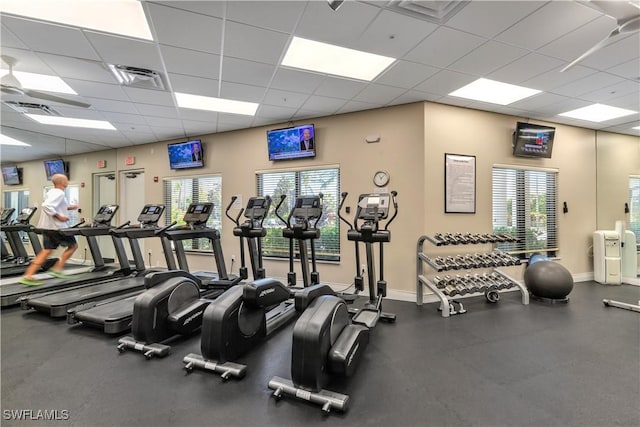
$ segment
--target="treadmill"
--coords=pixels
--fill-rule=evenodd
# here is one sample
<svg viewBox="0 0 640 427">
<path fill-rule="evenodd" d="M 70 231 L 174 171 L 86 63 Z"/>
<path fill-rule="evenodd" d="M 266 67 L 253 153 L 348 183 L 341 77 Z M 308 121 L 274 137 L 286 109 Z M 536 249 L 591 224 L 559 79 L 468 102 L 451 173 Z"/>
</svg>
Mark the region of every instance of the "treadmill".
<svg viewBox="0 0 640 427">
<path fill-rule="evenodd" d="M 118 334 L 130 329 L 133 315 L 134 305 L 136 298 L 147 290 L 174 277 L 183 277 L 191 279 L 204 290 L 203 295 L 209 298 L 215 298 L 228 288 L 239 282 L 241 278 L 226 275 L 227 279 L 220 281 L 219 275 L 208 272 L 201 272 L 189 273 L 184 249 L 182 241 L 197 238 L 208 238 L 211 242 L 217 262 L 220 258 L 217 254 L 221 253 L 220 232 L 216 230 L 205 226 L 213 210 L 213 203 L 194 203 L 189 206 L 183 219 L 185 225 L 174 227 L 175 223 L 156 231 L 155 235 L 161 236 L 165 258 L 170 271 L 152 273 L 143 278 L 144 288 L 134 292 L 94 303 L 83 304 L 69 309 L 67 313 L 67 323 L 72 324 L 82 323 L 84 325 L 101 329 L 108 334 Z M 171 248 L 171 241 L 175 242 L 175 249 L 180 265 L 180 270 L 176 265 Z"/>
<path fill-rule="evenodd" d="M 102 257 L 97 240 L 97 236 L 109 235 L 109 231 L 112 227 L 111 222 L 118 208 L 118 205 L 103 205 L 99 209 L 94 218 L 93 224 L 87 225 L 82 222 L 70 228 L 59 230 L 64 234 L 76 236 L 81 234 L 86 238 L 93 260 L 94 265 L 91 271 L 72 275 L 69 279 L 45 279 L 43 285 L 37 286 L 26 286 L 19 283 L 13 283 L 0 286 L 0 299 L 2 307 L 21 303 L 21 300 L 36 294 L 85 284 L 107 279 L 113 279 L 132 274 L 132 270 L 128 263 L 125 249 L 122 240 L 117 238 L 112 239 L 120 265 L 107 265 Z"/>
<path fill-rule="evenodd" d="M 79 305 L 116 297 L 144 289 L 144 276 L 155 271 L 160 271 L 165 269 L 143 269 L 135 272 L 131 276 L 114 278 L 82 285 L 67 289 L 33 295 L 20 300 L 21 306 L 23 310 L 33 309 L 47 314 L 51 317 L 66 317 L 69 309 Z M 110 232 L 115 241 L 126 237 L 129 239 L 136 268 L 144 266 L 144 260 L 137 238 L 156 237 L 156 230 L 150 230 L 134 226 L 127 228 L 123 225 L 117 229 L 111 229 Z M 145 205 L 140 215 L 139 220 L 156 223 L 160 218 L 165 207 L 161 205 Z"/>
<path fill-rule="evenodd" d="M 36 207 L 22 209 L 18 216 L 15 223 L 1 226 L 5 234 L 13 255 L 11 261 L 3 261 L 0 267 L 0 277 L 7 277 L 21 275 L 26 271 L 31 261 L 31 259 L 27 252 L 19 232 L 26 232 L 28 236 L 35 254 L 38 254 L 42 249 L 40 241 L 36 233 L 36 229 L 30 222 L 37 209 Z M 40 271 L 44 271 L 49 269 L 57 262 L 58 258 L 48 258 L 41 267 Z"/>
<path fill-rule="evenodd" d="M 13 208 L 3 208 L 0 212 L 0 231 L 2 231 L 5 226 L 9 225 L 9 221 L 16 209 Z M 1 262 L 7 261 L 11 261 L 14 257 L 11 252 L 7 249 L 4 238 L 1 235 L 0 238 Z"/>
</svg>

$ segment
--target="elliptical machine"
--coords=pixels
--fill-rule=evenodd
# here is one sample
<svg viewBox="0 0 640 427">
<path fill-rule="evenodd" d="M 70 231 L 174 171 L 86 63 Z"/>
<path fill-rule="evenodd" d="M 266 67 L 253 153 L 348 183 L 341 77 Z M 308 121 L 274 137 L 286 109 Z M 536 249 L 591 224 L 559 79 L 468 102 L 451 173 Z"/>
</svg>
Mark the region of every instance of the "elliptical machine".
<svg viewBox="0 0 640 427">
<path fill-rule="evenodd" d="M 353 226 L 341 217 L 350 227 L 347 238 L 356 243 L 356 269 L 359 265 L 359 242 L 364 242 L 366 246 L 370 295 L 369 302 L 350 320 L 346 301 L 336 296 L 325 295 L 314 298 L 294 326 L 291 363 L 291 380 L 275 377 L 269 381 L 268 387 L 274 391 L 273 395 L 278 401 L 284 394 L 321 405 L 324 413 L 328 414 L 332 408 L 345 412 L 349 404 L 349 396 L 324 389 L 333 375 L 352 376 L 369 342 L 370 329 L 374 327 L 379 319 L 395 321 L 395 315 L 382 312 L 382 299 L 386 294 L 386 283 L 383 278 L 382 260 L 382 244 L 390 241 L 390 233 L 388 227 L 397 214 L 396 192 L 389 193 L 360 195 Z M 376 284 L 373 251 L 373 243 L 380 243 L 380 278 Z M 388 219 L 391 199 L 395 210 L 394 214 L 387 222 L 383 230 L 380 226 L 380 220 Z M 357 291 L 362 289 L 363 282 L 357 271 L 356 275 Z M 341 208 L 348 194 L 343 193 L 340 208 Z M 358 227 L 358 220 L 365 221 Z M 377 284 L 377 297 L 374 289 Z"/>
<path fill-rule="evenodd" d="M 295 273 L 293 269 L 293 244 L 294 238 L 299 243 L 305 287 L 302 291 L 291 286 L 287 287 L 277 280 L 270 278 L 261 278 L 245 285 L 231 288 L 208 306 L 203 314 L 201 341 L 201 354 L 188 354 L 183 360 L 185 370 L 190 374 L 195 368 L 212 371 L 220 374 L 224 381 L 231 377 L 242 378 L 246 373 L 246 365 L 231 362 L 246 353 L 283 326 L 287 324 L 315 298 L 321 295 L 334 295 L 329 286 L 316 284 L 308 287 L 309 279 L 306 240 L 310 240 L 313 248 L 313 241 L 320 233 L 314 226 L 322 212 L 321 196 L 300 196 L 286 221 L 277 214 L 286 197 L 283 194 L 274 212 L 287 225 L 282 235 L 290 239 L 290 271 L 288 277 L 290 284 L 296 284 Z M 295 298 L 295 304 L 291 297 L 295 291 L 303 292 Z M 318 281 L 318 275 L 312 273 L 311 277 Z M 256 229 L 255 234 L 266 235 L 266 230 L 262 234 Z M 312 258 L 315 262 L 315 255 L 312 248 Z"/>
</svg>

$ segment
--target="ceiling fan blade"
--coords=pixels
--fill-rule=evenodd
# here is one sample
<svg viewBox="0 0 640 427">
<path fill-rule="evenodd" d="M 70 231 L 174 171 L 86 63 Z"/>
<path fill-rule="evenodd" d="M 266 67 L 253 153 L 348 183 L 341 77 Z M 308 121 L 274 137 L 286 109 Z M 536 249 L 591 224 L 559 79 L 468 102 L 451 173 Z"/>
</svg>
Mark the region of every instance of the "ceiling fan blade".
<svg viewBox="0 0 640 427">
<path fill-rule="evenodd" d="M 24 94 L 31 97 L 65 104 L 78 107 L 87 108 L 92 105 L 84 102 L 66 98 L 61 97 L 44 92 L 28 89 L 22 89 Z"/>
<path fill-rule="evenodd" d="M 619 34 L 619 29 L 617 26 L 608 36 L 589 49 L 562 69 L 560 72 L 564 72 L 571 68 L 586 58 L 602 48 L 608 44 L 609 40 Z"/>
</svg>

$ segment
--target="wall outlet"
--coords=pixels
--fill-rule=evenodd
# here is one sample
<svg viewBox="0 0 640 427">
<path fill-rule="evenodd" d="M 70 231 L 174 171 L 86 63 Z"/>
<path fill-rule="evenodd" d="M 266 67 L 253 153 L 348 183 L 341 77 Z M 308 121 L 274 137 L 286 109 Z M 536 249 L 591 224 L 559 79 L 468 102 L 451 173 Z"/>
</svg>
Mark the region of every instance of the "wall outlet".
<svg viewBox="0 0 640 427">
<path fill-rule="evenodd" d="M 365 276 L 367 269 L 365 264 L 362 264 L 361 267 L 361 271 L 360 269 L 361 274 L 360 274 L 361 276 Z"/>
</svg>

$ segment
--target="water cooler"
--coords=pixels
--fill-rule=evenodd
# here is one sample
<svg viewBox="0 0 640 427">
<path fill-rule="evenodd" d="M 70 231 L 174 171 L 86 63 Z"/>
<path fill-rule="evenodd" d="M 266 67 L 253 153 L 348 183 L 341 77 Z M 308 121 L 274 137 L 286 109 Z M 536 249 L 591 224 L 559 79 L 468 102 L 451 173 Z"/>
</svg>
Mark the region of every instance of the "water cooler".
<svg viewBox="0 0 640 427">
<path fill-rule="evenodd" d="M 620 234 L 613 230 L 599 230 L 594 232 L 593 237 L 594 280 L 599 283 L 604 284 L 617 285 L 621 285 L 621 269 L 622 267 Z"/>
</svg>

